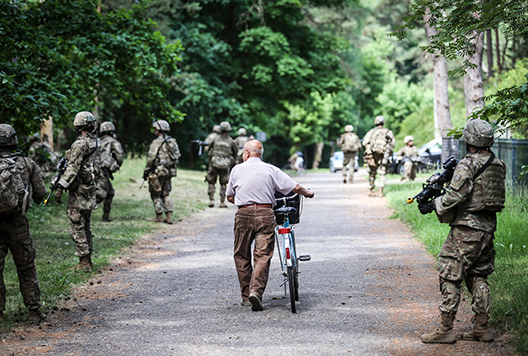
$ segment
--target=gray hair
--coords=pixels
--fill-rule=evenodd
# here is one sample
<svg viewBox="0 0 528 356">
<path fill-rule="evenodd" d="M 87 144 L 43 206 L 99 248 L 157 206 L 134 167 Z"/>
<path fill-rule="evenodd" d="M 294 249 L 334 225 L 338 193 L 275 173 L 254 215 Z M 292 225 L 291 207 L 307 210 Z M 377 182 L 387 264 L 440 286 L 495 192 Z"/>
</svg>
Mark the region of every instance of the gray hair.
<svg viewBox="0 0 528 356">
<path fill-rule="evenodd" d="M 262 157 L 264 150 L 264 148 L 258 149 L 251 146 L 246 146 L 249 151 L 252 152 L 256 153 L 261 157 Z"/>
</svg>

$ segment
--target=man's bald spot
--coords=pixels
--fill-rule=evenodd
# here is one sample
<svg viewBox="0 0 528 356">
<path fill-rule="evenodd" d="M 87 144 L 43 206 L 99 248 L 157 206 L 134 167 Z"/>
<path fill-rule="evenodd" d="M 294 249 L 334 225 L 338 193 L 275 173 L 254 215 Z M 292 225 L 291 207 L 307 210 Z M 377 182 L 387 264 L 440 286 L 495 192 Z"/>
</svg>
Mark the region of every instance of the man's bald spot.
<svg viewBox="0 0 528 356">
<path fill-rule="evenodd" d="M 250 140 L 245 143 L 244 148 L 245 151 L 249 151 L 250 155 L 250 157 L 261 157 L 263 153 L 263 147 L 261 142 L 257 140 Z"/>
</svg>

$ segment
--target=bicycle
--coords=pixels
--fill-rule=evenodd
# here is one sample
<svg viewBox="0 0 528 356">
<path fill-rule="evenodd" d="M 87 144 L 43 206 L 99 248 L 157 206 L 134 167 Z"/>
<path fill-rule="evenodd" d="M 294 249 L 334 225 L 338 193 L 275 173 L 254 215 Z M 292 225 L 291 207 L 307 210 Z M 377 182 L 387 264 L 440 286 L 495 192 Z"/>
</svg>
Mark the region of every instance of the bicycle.
<svg viewBox="0 0 528 356">
<path fill-rule="evenodd" d="M 311 259 L 310 255 L 297 256 L 294 229 L 293 224 L 298 223 L 300 215 L 300 208 L 301 197 L 296 194 L 276 199 L 278 205 L 283 204 L 274 210 L 278 225 L 275 229 L 275 236 L 279 258 L 281 265 L 281 273 L 284 278 L 283 282 L 279 287 L 284 286 L 285 298 L 289 289 L 291 309 L 292 313 L 296 313 L 296 307 L 295 302 L 298 301 L 299 275 L 300 274 L 298 261 L 308 261 Z M 293 222 L 290 223 L 290 216 Z M 288 289 L 286 286 L 288 283 Z"/>
</svg>

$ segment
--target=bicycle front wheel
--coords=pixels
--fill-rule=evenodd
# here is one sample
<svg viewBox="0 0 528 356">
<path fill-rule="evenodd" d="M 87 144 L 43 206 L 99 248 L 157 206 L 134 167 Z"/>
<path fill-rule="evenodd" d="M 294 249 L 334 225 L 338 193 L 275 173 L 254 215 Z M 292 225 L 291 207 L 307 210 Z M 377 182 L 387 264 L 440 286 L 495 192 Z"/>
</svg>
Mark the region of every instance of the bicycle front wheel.
<svg viewBox="0 0 528 356">
<path fill-rule="evenodd" d="M 287 273 L 290 296 L 291 308 L 292 313 L 296 313 L 296 305 L 295 307 L 296 295 L 296 274 L 293 266 L 288 266 L 287 269 Z"/>
</svg>

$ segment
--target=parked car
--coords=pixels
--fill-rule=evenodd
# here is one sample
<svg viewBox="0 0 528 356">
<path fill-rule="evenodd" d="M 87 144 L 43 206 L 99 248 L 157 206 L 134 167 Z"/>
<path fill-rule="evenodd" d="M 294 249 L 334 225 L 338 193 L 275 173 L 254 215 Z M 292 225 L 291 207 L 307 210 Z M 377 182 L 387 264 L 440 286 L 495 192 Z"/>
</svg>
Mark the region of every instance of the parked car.
<svg viewBox="0 0 528 356">
<path fill-rule="evenodd" d="M 419 159 L 418 162 L 418 171 L 424 172 L 429 171 L 440 168 L 441 166 L 442 142 L 442 138 L 437 138 L 429 142 L 418 148 Z M 397 162 L 396 153 L 393 152 L 392 161 L 389 167 L 389 173 L 396 174 L 405 175 L 405 171 L 404 169 L 403 162 Z"/>
<path fill-rule="evenodd" d="M 336 151 L 329 161 L 329 168 L 332 173 L 334 173 L 338 171 L 341 171 L 343 166 L 344 153 L 341 151 Z M 356 154 L 355 160 L 354 171 L 357 172 L 359 168 L 359 159 L 357 155 Z"/>
</svg>

